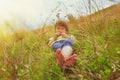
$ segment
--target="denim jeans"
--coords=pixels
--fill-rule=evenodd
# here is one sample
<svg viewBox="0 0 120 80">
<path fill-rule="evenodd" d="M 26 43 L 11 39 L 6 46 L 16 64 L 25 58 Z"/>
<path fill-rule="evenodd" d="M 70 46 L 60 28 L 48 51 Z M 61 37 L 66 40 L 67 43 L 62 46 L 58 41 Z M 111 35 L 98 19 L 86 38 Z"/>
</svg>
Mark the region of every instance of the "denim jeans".
<svg viewBox="0 0 120 80">
<path fill-rule="evenodd" d="M 61 49 L 65 46 L 71 46 L 72 48 L 72 43 L 73 43 L 72 39 L 68 39 L 64 40 L 62 40 L 55 42 L 52 46 L 52 48 L 55 52 L 57 49 Z"/>
</svg>

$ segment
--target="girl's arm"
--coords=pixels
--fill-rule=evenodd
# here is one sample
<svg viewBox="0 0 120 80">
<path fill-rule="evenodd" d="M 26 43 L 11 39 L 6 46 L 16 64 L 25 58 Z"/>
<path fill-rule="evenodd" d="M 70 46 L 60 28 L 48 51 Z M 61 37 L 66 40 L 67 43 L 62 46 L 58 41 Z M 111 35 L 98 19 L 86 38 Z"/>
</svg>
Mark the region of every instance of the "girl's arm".
<svg viewBox="0 0 120 80">
<path fill-rule="evenodd" d="M 52 45 L 57 39 L 60 35 L 60 33 L 56 33 L 54 37 L 50 38 L 48 42 L 48 46 L 52 46 Z"/>
<path fill-rule="evenodd" d="M 75 37 L 73 35 L 69 35 L 65 33 L 62 33 L 62 37 L 67 38 L 69 38 L 73 40 L 73 42 L 76 42 L 77 41 Z"/>
<path fill-rule="evenodd" d="M 54 38 L 50 38 L 48 42 L 48 46 L 52 46 L 52 45 L 54 42 Z"/>
</svg>

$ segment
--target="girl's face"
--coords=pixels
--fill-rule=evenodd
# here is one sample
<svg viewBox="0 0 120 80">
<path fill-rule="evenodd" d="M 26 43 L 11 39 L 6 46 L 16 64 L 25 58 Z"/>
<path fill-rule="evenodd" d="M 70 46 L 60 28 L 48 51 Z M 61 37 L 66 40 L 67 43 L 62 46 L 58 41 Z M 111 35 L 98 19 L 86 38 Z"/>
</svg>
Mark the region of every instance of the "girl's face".
<svg viewBox="0 0 120 80">
<path fill-rule="evenodd" d="M 56 27 L 55 31 L 61 33 L 66 33 L 66 28 L 62 26 L 56 26 Z"/>
</svg>

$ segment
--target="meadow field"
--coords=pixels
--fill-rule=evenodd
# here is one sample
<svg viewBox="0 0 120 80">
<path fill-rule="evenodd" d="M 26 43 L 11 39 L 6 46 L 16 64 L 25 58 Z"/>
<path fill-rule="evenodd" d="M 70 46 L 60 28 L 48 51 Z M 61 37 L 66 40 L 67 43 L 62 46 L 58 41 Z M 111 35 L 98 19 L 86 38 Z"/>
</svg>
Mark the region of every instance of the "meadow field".
<svg viewBox="0 0 120 80">
<path fill-rule="evenodd" d="M 73 72 L 73 74 L 64 74 L 59 68 L 56 62 L 54 55 L 54 53 L 50 47 L 48 47 L 47 43 L 49 38 L 54 35 L 54 25 L 46 26 L 42 28 L 35 30 L 31 31 L 21 30 L 12 35 L 2 38 L 1 37 L 0 44 L 0 80 L 120 80 L 120 4 L 117 4 L 105 9 L 99 11 L 93 14 L 86 16 L 82 16 L 78 19 L 76 19 L 72 18 L 69 22 L 67 22 L 69 26 L 71 34 L 75 36 L 78 41 L 74 45 L 73 43 L 74 51 L 78 56 L 77 57 L 77 63 L 74 67 L 70 68 Z"/>
</svg>

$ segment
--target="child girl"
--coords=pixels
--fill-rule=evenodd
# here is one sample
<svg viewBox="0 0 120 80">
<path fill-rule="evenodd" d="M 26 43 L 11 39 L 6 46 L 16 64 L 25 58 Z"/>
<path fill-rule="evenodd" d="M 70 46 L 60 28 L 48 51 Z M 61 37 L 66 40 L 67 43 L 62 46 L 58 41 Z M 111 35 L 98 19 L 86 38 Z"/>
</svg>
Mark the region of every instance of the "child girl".
<svg viewBox="0 0 120 80">
<path fill-rule="evenodd" d="M 55 25 L 55 33 L 54 37 L 50 38 L 48 44 L 48 45 L 52 47 L 52 48 L 55 52 L 55 56 L 58 64 L 61 69 L 63 70 L 68 68 L 72 66 L 76 63 L 76 59 L 77 55 L 75 54 L 73 54 L 73 50 L 72 45 L 76 40 L 74 36 L 69 34 L 69 30 L 67 25 L 66 22 L 62 21 L 57 21 Z"/>
</svg>

